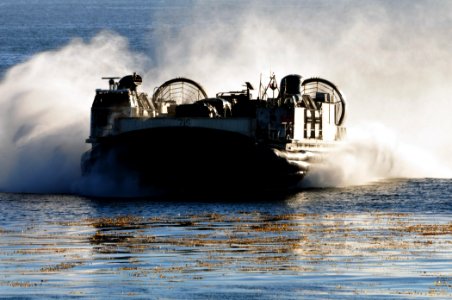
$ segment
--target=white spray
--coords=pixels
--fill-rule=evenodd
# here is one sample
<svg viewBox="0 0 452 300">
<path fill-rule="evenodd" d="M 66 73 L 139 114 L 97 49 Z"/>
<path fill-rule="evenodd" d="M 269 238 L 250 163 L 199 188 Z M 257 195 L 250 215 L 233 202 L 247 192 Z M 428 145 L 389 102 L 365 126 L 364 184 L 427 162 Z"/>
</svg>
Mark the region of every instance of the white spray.
<svg viewBox="0 0 452 300">
<path fill-rule="evenodd" d="M 335 82 L 347 96 L 348 106 L 347 116 L 348 137 L 344 146 L 321 168 L 314 168 L 303 184 L 307 186 L 343 186 L 361 184 L 378 179 L 398 177 L 452 177 L 452 161 L 448 150 L 452 144 L 451 94 L 452 66 L 449 50 L 452 46 L 451 34 L 446 25 L 452 21 L 452 17 L 441 12 L 452 11 L 452 2 L 439 1 L 432 5 L 423 1 L 398 2 L 326 1 L 306 2 L 289 1 L 275 5 L 265 2 L 253 3 L 230 14 L 217 14 L 207 29 L 202 22 L 188 26 L 163 41 L 159 60 L 166 75 L 188 74 L 206 84 L 209 92 L 213 86 L 217 90 L 238 89 L 243 82 L 254 79 L 253 86 L 259 86 L 256 72 L 262 72 L 265 80 L 272 70 L 280 77 L 297 72 L 305 77 L 320 76 Z M 211 11 L 212 7 L 203 2 L 193 15 Z M 175 65 L 173 61 L 184 61 Z"/>
<path fill-rule="evenodd" d="M 62 49 L 41 53 L 9 70 L 0 84 L 0 144 L 0 191 L 74 193 L 74 186 L 80 187 L 80 155 L 90 146 L 83 142 L 88 135 L 89 112 L 95 89 L 104 86 L 100 76 L 122 76 L 135 71 L 143 74 L 145 91 L 151 93 L 154 87 L 173 77 L 186 76 L 200 82 L 211 96 L 214 92 L 240 89 L 244 81 L 251 81 L 256 88 L 259 84 L 259 72 L 265 77 L 272 71 L 280 78 L 291 73 L 298 73 L 304 77 L 321 76 L 334 82 L 347 94 L 349 139 L 347 145 L 326 168 L 314 170 L 307 179 L 309 186 L 341 186 L 390 177 L 449 177 L 451 162 L 448 154 L 452 139 L 448 131 L 452 128 L 451 103 L 452 61 L 449 52 L 452 40 L 447 24 L 452 17 L 438 13 L 452 11 L 452 2 L 438 0 L 433 6 L 420 1 L 405 6 L 401 3 L 346 1 L 334 6 L 331 1 L 302 2 L 298 1 L 278 3 L 259 1 L 248 4 L 237 2 L 233 11 L 225 4 L 214 9 L 215 4 L 202 1 L 184 11 L 192 22 L 172 31 L 157 26 L 150 36 L 156 55 L 151 60 L 128 50 L 126 38 L 110 33 L 102 33 L 89 42 L 75 40 Z M 97 182 L 91 182 L 91 190 L 98 187 Z M 164 19 L 156 13 L 152 20 Z M 396 13 L 398 8 L 403 14 Z"/>
<path fill-rule="evenodd" d="M 102 75 L 121 75 L 138 69 L 136 57 L 129 52 L 125 39 L 110 33 L 102 33 L 87 43 L 76 39 L 62 49 L 41 53 L 8 71 L 0 85 L 0 123 L 0 190 L 11 192 L 69 193 L 80 176 L 80 155 L 89 147 L 84 141 L 88 136 L 90 109 L 95 89 L 106 84 L 100 80 Z"/>
</svg>

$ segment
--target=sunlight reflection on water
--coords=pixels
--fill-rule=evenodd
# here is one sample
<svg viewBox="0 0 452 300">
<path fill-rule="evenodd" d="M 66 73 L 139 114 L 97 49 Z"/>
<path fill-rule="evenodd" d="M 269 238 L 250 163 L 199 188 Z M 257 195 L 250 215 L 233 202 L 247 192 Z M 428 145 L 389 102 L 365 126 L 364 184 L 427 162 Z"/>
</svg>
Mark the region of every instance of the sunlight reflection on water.
<svg viewBox="0 0 452 300">
<path fill-rule="evenodd" d="M 308 201 L 318 201 L 314 191 L 282 202 L 270 203 L 187 203 L 181 202 L 163 203 L 144 201 L 101 201 L 70 196 L 2 195 L 1 207 L 3 213 L 9 208 L 10 212 L 0 224 L 0 289 L 3 296 L 62 296 L 113 297 L 132 296 L 145 298 L 155 294 L 165 298 L 207 298 L 211 297 L 282 298 L 300 297 L 317 299 L 324 296 L 341 299 L 359 296 L 374 297 L 418 296 L 442 298 L 452 296 L 452 226 L 450 213 L 433 214 L 418 212 L 397 212 L 375 209 L 364 211 L 337 212 L 333 210 L 304 211 Z M 13 218 L 25 206 L 32 209 L 22 212 L 22 218 Z M 14 203 L 7 200 L 19 196 Z"/>
</svg>

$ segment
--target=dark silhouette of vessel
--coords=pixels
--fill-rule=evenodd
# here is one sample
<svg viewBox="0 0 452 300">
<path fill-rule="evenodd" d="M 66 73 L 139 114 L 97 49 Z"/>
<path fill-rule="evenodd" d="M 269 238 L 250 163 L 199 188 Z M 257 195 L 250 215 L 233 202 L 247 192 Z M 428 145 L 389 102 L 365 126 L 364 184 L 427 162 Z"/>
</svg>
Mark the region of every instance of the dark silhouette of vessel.
<svg viewBox="0 0 452 300">
<path fill-rule="evenodd" d="M 109 81 L 109 89 L 97 89 L 91 111 L 91 122 L 90 137 L 85 141 L 92 144 L 92 148 L 82 156 L 82 172 L 83 176 L 103 175 L 119 182 L 125 178 L 134 178 L 140 187 L 153 187 L 170 191 L 203 193 L 208 192 L 224 193 L 243 190 L 284 190 L 296 188 L 312 165 L 318 161 L 344 137 L 345 100 L 343 95 L 333 83 L 321 78 L 304 79 L 298 74 L 284 76 L 279 85 L 272 74 L 267 85 L 260 84 L 258 97 L 252 98 L 252 86 L 248 81 L 243 90 L 216 93 L 215 97 L 209 97 L 201 85 L 189 78 L 174 78 L 158 86 L 151 97 L 138 89 L 142 82 L 142 76 L 134 74 L 123 77 L 106 77 Z"/>
</svg>

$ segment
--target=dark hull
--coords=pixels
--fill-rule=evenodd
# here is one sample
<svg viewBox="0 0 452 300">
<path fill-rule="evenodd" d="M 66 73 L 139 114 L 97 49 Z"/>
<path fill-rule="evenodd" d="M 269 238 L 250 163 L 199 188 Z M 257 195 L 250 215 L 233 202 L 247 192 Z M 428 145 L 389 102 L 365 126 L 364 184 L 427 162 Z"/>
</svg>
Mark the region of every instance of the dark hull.
<svg viewBox="0 0 452 300">
<path fill-rule="evenodd" d="M 92 150 L 86 154 L 82 163 L 83 175 L 88 176 L 101 175 L 118 182 L 132 178 L 137 182 L 138 186 L 145 188 L 154 188 L 174 193 L 215 193 L 219 195 L 246 191 L 254 192 L 286 190 L 295 187 L 303 177 L 304 172 L 294 165 L 275 154 L 269 146 L 255 143 L 252 139 L 240 134 L 224 131 L 202 128 L 170 127 L 140 130 L 104 138 L 98 143 L 94 145 Z"/>
</svg>

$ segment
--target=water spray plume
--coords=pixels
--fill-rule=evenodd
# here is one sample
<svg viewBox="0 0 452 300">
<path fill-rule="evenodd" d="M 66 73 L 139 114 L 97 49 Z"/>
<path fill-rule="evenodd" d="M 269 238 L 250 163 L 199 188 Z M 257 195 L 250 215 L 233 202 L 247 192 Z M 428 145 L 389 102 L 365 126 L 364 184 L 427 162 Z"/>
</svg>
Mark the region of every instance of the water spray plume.
<svg viewBox="0 0 452 300">
<path fill-rule="evenodd" d="M 452 44 L 449 27 L 443 25 L 451 20 L 439 12 L 452 11 L 452 2 L 441 2 L 428 6 L 422 1 L 415 1 L 416 6 L 404 3 L 347 1 L 336 7 L 327 1 L 279 3 L 278 10 L 268 2 L 257 1 L 250 4 L 237 4 L 233 14 L 215 14 L 215 19 L 206 19 L 206 3 L 195 4 L 184 12 L 193 22 L 170 31 L 158 27 L 150 34 L 155 56 L 150 58 L 130 51 L 125 38 L 113 33 L 101 33 L 88 42 L 76 39 L 61 49 L 40 53 L 9 70 L 0 84 L 0 121 L 0 190 L 18 192 L 74 192 L 74 187 L 80 188 L 80 156 L 89 146 L 84 142 L 88 135 L 90 109 L 95 89 L 106 85 L 101 76 L 122 76 L 135 71 L 142 74 L 144 79 L 143 89 L 151 94 L 154 88 L 170 78 L 181 76 L 192 78 L 204 86 L 209 95 L 219 91 L 236 90 L 247 80 L 257 87 L 260 73 L 264 75 L 273 72 L 280 78 L 286 74 L 299 73 L 305 77 L 318 76 L 332 79 L 346 93 L 348 102 L 348 138 L 332 159 L 310 173 L 303 186 L 346 186 L 389 177 L 450 177 L 452 164 L 449 153 L 452 137 L 448 132 L 452 128 L 451 103 L 452 61 L 449 54 Z M 153 20 L 164 20 L 163 11 L 156 11 Z M 94 181 L 84 186 L 95 190 L 100 184 Z M 401 16 L 395 8 L 406 12 Z"/>
<path fill-rule="evenodd" d="M 330 5 L 328 1 L 295 3 L 289 1 L 269 14 L 267 5 L 254 2 L 247 7 L 233 14 L 219 14 L 208 30 L 195 22 L 164 42 L 165 49 L 172 49 L 160 56 L 161 68 L 174 75 L 189 71 L 210 90 L 226 90 L 236 88 L 239 80 L 257 79 L 256 73 L 272 70 L 279 76 L 299 71 L 303 76 L 318 76 L 330 78 L 347 94 L 349 136 L 344 146 L 330 162 L 312 171 L 306 181 L 315 186 L 343 186 L 363 183 L 384 178 L 451 177 L 452 163 L 448 150 L 452 144 L 452 137 L 448 132 L 452 127 L 449 83 L 452 79 L 449 49 L 451 45 L 449 34 L 442 26 L 443 18 L 436 19 L 438 12 L 451 9 L 451 3 L 440 2 L 435 6 L 424 6 L 422 1 L 417 1 L 415 5 L 400 3 L 366 3 L 350 1 L 341 6 Z M 184 64 L 174 64 L 181 56 Z M 191 33 L 196 33 L 204 38 L 194 38 Z M 271 26 L 262 20 L 272 20 Z M 253 86 L 260 86 L 255 80 Z"/>
<path fill-rule="evenodd" d="M 321 163 L 313 166 L 300 186 L 304 188 L 342 187 L 366 184 L 370 182 L 395 178 L 452 178 L 452 171 L 429 153 L 418 147 L 402 142 L 394 131 L 379 123 L 367 123 L 355 128 L 351 127 L 349 131 L 349 135 L 337 149 Z"/>
<path fill-rule="evenodd" d="M 101 33 L 89 42 L 76 39 L 61 49 L 38 54 L 9 70 L 0 84 L 1 105 L 0 119 L 2 123 L 0 127 L 1 156 L 0 163 L 0 191 L 19 192 L 69 193 L 80 175 L 80 154 L 88 148 L 84 141 L 88 135 L 89 121 L 89 112 L 94 90 L 103 84 L 100 74 L 123 74 L 138 69 L 134 55 L 128 50 L 126 39 L 110 33 Z"/>
</svg>

